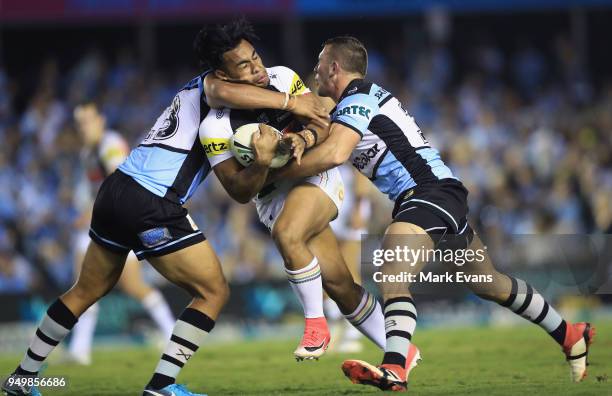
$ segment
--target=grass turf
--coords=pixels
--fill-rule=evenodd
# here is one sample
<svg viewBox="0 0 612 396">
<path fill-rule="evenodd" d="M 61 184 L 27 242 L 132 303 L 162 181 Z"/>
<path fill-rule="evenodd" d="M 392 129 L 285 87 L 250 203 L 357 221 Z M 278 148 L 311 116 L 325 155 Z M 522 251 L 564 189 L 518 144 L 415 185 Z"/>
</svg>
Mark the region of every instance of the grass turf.
<svg viewBox="0 0 612 396">
<path fill-rule="evenodd" d="M 569 371 L 559 347 L 536 326 L 497 329 L 485 328 L 418 330 L 413 340 L 421 349 L 424 360 L 412 373 L 409 384 L 409 393 L 416 395 L 513 395 L 530 393 L 540 395 L 612 395 L 612 322 L 597 325 L 597 335 L 591 351 L 589 375 L 583 384 L 569 383 Z M 243 342 L 232 344 L 203 346 L 187 365 L 179 377 L 178 383 L 187 383 L 191 390 L 216 395 L 339 395 L 379 393 L 376 388 L 351 384 L 340 372 L 341 362 L 347 358 L 358 358 L 378 364 L 382 354 L 370 344 L 363 353 L 347 355 L 328 353 L 320 361 L 296 363 L 291 355 L 296 341 Z M 43 376 L 64 376 L 68 378 L 68 387 L 64 389 L 42 389 L 43 395 L 111 395 L 115 396 L 139 395 L 157 363 L 160 353 L 153 349 L 128 348 L 120 350 L 96 350 L 93 365 L 88 367 L 60 364 L 50 365 Z M 0 372 L 4 375 L 11 373 L 20 356 L 0 356 Z"/>
</svg>

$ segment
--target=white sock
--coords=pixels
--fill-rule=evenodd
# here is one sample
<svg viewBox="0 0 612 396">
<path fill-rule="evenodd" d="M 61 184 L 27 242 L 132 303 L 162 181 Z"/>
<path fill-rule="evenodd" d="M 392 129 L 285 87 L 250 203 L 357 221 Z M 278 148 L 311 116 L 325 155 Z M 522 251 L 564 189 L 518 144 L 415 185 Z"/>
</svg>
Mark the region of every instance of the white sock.
<svg viewBox="0 0 612 396">
<path fill-rule="evenodd" d="M 305 318 L 316 318 L 324 316 L 323 309 L 323 292 L 320 268 L 316 256 L 312 261 L 305 267 L 296 271 L 285 269 L 289 281 L 294 292 L 300 301 L 304 310 L 304 314 Z"/>
<path fill-rule="evenodd" d="M 99 312 L 99 307 L 98 303 L 95 303 L 81 315 L 77 323 L 73 328 L 69 346 L 69 351 L 71 355 L 79 357 L 88 357 L 91 355 L 92 343 Z"/>
<path fill-rule="evenodd" d="M 346 314 L 346 319 L 362 333 L 378 346 L 379 348 L 384 349 L 386 343 L 385 328 L 385 319 L 380 305 L 373 295 L 372 295 L 364 289 L 361 301 L 355 311 L 347 315 Z"/>
<path fill-rule="evenodd" d="M 346 331 L 344 332 L 343 341 L 349 342 L 351 341 L 355 341 L 359 340 L 362 336 L 362 333 L 355 327 L 349 322 L 344 322 L 346 327 Z"/>
<path fill-rule="evenodd" d="M 335 321 L 341 319 L 343 316 L 335 301 L 330 298 L 326 298 L 324 301 L 324 312 L 325 316 L 328 320 Z"/>
<path fill-rule="evenodd" d="M 169 338 L 171 335 L 175 324 L 175 320 L 171 311 L 162 293 L 158 289 L 153 289 L 153 291 L 146 295 L 141 302 L 149 314 L 163 333 Z"/>
</svg>

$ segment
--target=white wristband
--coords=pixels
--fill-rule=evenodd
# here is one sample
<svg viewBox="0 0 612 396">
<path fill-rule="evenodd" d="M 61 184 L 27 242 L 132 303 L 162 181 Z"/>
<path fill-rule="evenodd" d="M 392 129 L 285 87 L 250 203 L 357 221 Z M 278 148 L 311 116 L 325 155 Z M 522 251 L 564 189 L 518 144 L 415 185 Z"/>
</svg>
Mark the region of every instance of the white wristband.
<svg viewBox="0 0 612 396">
<path fill-rule="evenodd" d="M 286 110 L 289 102 L 289 97 L 290 99 L 289 93 L 285 92 L 285 99 L 283 104 L 281 110 Z"/>
</svg>

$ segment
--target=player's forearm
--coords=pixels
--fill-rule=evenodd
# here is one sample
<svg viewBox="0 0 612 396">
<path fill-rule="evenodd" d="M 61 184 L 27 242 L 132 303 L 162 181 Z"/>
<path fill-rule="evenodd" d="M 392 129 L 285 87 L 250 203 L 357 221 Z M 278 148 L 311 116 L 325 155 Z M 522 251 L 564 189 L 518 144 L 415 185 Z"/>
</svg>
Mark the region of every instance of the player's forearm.
<svg viewBox="0 0 612 396">
<path fill-rule="evenodd" d="M 288 96 L 284 93 L 274 92 L 266 89 L 246 84 L 234 83 L 223 81 L 216 78 L 211 78 L 207 77 L 205 80 L 205 93 L 208 104 L 212 107 L 226 107 L 236 109 L 286 109 L 288 105 Z"/>
<path fill-rule="evenodd" d="M 279 171 L 274 173 L 273 180 L 286 179 L 284 178 L 297 179 L 312 176 L 340 165 L 343 161 L 339 158 L 333 145 L 329 144 L 324 144 L 316 147 L 309 151 L 302 157 L 300 166 L 295 161 L 284 167 Z"/>
<path fill-rule="evenodd" d="M 269 169 L 268 165 L 262 164 L 255 162 L 234 175 L 228 190 L 233 199 L 241 203 L 247 203 L 263 188 L 268 176 Z"/>
<path fill-rule="evenodd" d="M 324 128 L 317 125 L 311 122 L 303 130 L 297 133 L 305 140 L 306 144 L 306 148 L 309 149 L 315 146 L 320 144 L 326 140 L 329 135 L 329 127 Z"/>
</svg>

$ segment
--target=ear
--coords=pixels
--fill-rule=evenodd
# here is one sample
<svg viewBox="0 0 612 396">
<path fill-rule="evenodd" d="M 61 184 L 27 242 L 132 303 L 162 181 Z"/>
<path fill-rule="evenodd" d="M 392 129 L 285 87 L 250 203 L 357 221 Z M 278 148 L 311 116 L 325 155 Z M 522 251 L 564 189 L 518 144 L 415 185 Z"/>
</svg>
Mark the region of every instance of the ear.
<svg viewBox="0 0 612 396">
<path fill-rule="evenodd" d="M 229 76 L 222 70 L 220 69 L 215 69 L 214 74 L 215 76 L 221 80 L 226 81 L 230 80 Z"/>
<path fill-rule="evenodd" d="M 340 66 L 338 62 L 337 61 L 333 61 L 330 65 L 330 74 L 333 75 L 337 75 L 340 71 Z"/>
</svg>

